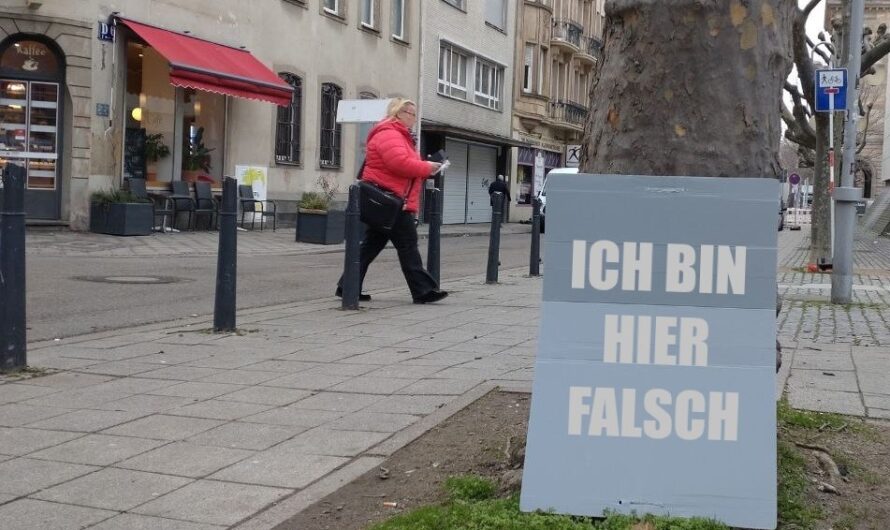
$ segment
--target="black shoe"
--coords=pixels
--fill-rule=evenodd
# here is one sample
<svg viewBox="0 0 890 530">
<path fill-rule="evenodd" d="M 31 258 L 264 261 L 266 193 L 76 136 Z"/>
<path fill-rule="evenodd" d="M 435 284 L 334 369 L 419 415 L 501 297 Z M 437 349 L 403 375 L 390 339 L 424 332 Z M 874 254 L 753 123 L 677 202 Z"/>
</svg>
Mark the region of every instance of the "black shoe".
<svg viewBox="0 0 890 530">
<path fill-rule="evenodd" d="M 367 294 L 360 294 L 359 297 L 359 301 L 365 301 L 363 302 L 371 301 L 371 296 Z M 338 286 L 335 292 L 335 296 L 342 298 L 342 288 Z"/>
<path fill-rule="evenodd" d="M 433 303 L 442 300 L 448 296 L 448 292 L 436 289 L 434 289 L 425 294 L 413 299 L 414 304 L 422 304 Z"/>
</svg>

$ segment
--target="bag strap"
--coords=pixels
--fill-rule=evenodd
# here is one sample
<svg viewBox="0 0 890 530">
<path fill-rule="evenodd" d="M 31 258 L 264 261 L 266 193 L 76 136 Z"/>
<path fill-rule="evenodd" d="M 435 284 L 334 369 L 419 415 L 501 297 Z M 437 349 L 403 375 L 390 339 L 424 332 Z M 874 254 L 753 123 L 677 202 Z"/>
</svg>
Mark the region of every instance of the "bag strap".
<svg viewBox="0 0 890 530">
<path fill-rule="evenodd" d="M 358 172 L 356 176 L 356 180 L 362 180 L 362 178 L 367 159 L 367 155 L 362 163 Z"/>
</svg>

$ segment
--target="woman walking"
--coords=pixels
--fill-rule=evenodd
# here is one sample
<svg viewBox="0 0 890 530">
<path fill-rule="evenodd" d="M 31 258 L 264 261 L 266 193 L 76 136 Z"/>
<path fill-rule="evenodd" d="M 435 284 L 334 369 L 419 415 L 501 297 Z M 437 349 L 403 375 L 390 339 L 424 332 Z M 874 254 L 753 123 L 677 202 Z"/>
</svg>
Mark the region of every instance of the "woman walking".
<svg viewBox="0 0 890 530">
<path fill-rule="evenodd" d="M 415 150 L 411 130 L 416 122 L 416 104 L 410 100 L 395 98 L 387 108 L 387 117 L 373 127 L 368 136 L 365 162 L 360 178 L 364 181 L 404 198 L 405 205 L 390 231 L 383 231 L 369 226 L 361 243 L 360 260 L 360 286 L 362 285 L 369 266 L 390 240 L 397 251 L 401 267 L 415 304 L 435 303 L 449 294 L 439 289 L 437 282 L 424 268 L 418 248 L 418 243 L 416 214 L 419 207 L 419 198 L 425 180 L 438 170 L 441 164 L 423 160 Z M 342 276 L 336 291 L 336 296 L 342 296 Z M 359 300 L 370 301 L 370 295 L 362 294 Z"/>
</svg>

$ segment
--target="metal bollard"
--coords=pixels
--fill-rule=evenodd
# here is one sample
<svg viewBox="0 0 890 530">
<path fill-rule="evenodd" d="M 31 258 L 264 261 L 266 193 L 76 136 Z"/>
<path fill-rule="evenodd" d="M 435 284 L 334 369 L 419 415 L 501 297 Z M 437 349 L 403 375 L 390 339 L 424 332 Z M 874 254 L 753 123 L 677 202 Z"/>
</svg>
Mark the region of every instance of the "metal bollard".
<svg viewBox="0 0 890 530">
<path fill-rule="evenodd" d="M 236 327 L 236 288 L 237 254 L 237 181 L 230 177 L 225 177 L 223 184 L 223 194 L 219 214 L 219 241 L 213 328 L 215 332 L 233 332 Z"/>
<path fill-rule="evenodd" d="M 442 199 L 441 190 L 434 188 L 430 190 L 431 210 L 429 222 L 427 269 L 429 273 L 435 280 L 438 285 L 440 282 L 440 260 L 441 238 L 442 210 Z"/>
<path fill-rule="evenodd" d="M 360 282 L 360 256 L 361 230 L 359 197 L 360 189 L 358 185 L 351 185 L 349 189 L 349 197 L 345 217 L 345 248 L 344 267 L 342 283 L 342 310 L 359 310 Z"/>
<path fill-rule="evenodd" d="M 24 369 L 27 365 L 26 344 L 25 227 L 24 196 L 26 173 L 23 167 L 8 162 L 3 177 L 3 202 L 0 214 L 0 371 Z"/>
<path fill-rule="evenodd" d="M 531 241 L 529 268 L 529 276 L 540 276 L 540 215 L 541 203 L 539 198 L 533 198 L 533 207 Z"/>
<path fill-rule="evenodd" d="M 500 238 L 500 230 L 503 213 L 504 194 L 500 192 L 496 192 L 492 195 L 493 203 L 488 260 L 486 283 L 491 284 L 498 283 L 499 252 Z"/>
</svg>

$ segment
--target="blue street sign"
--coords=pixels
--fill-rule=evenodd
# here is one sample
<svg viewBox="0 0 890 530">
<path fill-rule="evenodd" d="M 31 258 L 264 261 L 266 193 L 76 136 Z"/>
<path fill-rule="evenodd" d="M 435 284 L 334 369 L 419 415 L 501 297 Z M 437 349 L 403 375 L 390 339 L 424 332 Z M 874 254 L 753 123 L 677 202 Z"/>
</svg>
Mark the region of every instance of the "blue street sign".
<svg viewBox="0 0 890 530">
<path fill-rule="evenodd" d="M 830 112 L 832 108 L 831 98 L 833 97 L 833 111 L 840 111 L 846 110 L 846 96 L 848 80 L 847 69 L 843 68 L 837 68 L 833 69 L 825 69 L 817 70 L 815 74 L 815 88 L 816 112 Z"/>
<path fill-rule="evenodd" d="M 608 512 L 665 514 L 714 518 L 732 526 L 761 529 L 776 528 L 775 272 L 777 237 L 774 222 L 779 183 L 771 179 L 564 174 L 551 176 L 548 191 L 549 214 L 541 318 L 520 508 L 599 517 Z"/>
<path fill-rule="evenodd" d="M 98 22 L 98 34 L 97 36 L 100 41 L 110 42 L 114 42 L 115 33 L 115 29 L 113 25 L 106 22 Z"/>
</svg>

